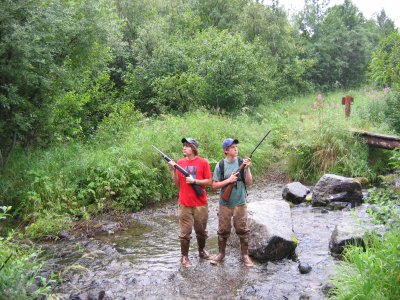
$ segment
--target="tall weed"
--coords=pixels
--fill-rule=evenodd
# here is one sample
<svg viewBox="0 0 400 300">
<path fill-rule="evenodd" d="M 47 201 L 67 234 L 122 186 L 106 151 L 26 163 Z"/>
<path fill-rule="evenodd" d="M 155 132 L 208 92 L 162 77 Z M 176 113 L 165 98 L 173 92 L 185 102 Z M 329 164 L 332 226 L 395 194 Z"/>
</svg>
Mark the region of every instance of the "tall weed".
<svg viewBox="0 0 400 300">
<path fill-rule="evenodd" d="M 6 234 L 5 237 L 0 236 L 0 299 L 37 299 L 40 297 L 46 297 L 50 291 L 49 283 L 54 279 L 47 280 L 39 275 L 41 269 L 42 263 L 38 257 L 40 253 L 38 250 L 28 245 L 17 241 L 16 237 L 16 232 L 11 231 Z M 11 207 L 0 207 L 0 220 L 10 216 L 8 212 Z"/>
<path fill-rule="evenodd" d="M 335 287 L 332 292 L 331 296 L 335 299 L 400 299 L 399 279 L 400 269 L 400 252 L 399 245 L 400 235 L 399 231 L 393 231 L 386 234 L 382 237 L 375 235 L 370 236 L 366 242 L 366 250 L 359 247 L 350 247 L 346 249 L 343 263 L 339 264 L 336 270 L 336 276 L 332 281 Z"/>
<path fill-rule="evenodd" d="M 287 170 L 295 179 L 308 182 L 314 182 L 325 173 L 334 173 L 339 175 L 355 177 L 356 176 L 364 176 L 372 179 L 378 176 L 369 162 L 368 155 L 369 152 L 368 147 L 356 139 L 352 134 L 352 124 L 351 120 L 345 118 L 341 102 L 337 101 L 338 96 L 331 96 L 325 99 L 319 94 L 312 103 L 311 99 L 307 102 L 303 100 L 300 104 L 309 108 L 305 111 L 303 106 L 298 109 L 299 117 L 295 117 L 288 130 L 293 136 L 290 145 L 292 150 L 288 154 Z"/>
<path fill-rule="evenodd" d="M 394 91 L 390 93 L 386 99 L 387 105 L 385 110 L 386 118 L 391 127 L 398 134 L 400 134 L 400 91 Z"/>
</svg>

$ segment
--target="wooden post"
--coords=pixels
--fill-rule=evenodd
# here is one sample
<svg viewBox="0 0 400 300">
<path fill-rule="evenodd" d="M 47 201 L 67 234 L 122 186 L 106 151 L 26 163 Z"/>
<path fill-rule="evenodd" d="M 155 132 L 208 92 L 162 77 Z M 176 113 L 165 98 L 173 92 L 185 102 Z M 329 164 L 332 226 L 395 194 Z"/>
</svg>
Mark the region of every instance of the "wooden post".
<svg viewBox="0 0 400 300">
<path fill-rule="evenodd" d="M 344 97 L 342 97 L 342 105 L 345 105 L 345 116 L 346 118 L 350 116 L 351 108 L 351 103 L 355 102 L 354 101 L 353 97 L 348 95 Z"/>
</svg>

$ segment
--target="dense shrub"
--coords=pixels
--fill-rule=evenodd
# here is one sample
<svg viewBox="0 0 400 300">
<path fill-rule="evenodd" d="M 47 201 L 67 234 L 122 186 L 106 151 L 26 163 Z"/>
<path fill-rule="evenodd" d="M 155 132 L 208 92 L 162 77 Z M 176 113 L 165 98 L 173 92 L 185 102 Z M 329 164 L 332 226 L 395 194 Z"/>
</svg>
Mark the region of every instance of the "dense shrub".
<svg viewBox="0 0 400 300">
<path fill-rule="evenodd" d="M 42 263 L 38 257 L 40 253 L 39 251 L 31 246 L 17 241 L 15 232 L 10 231 L 4 237 L 0 235 L 0 299 L 38 299 L 38 297 L 44 297 L 49 294 L 50 290 L 49 281 L 39 275 Z M 4 206 L 0 208 L 0 222 L 4 221 L 5 218 L 10 216 L 6 213 L 12 208 Z"/>
<path fill-rule="evenodd" d="M 386 98 L 386 101 L 387 105 L 385 110 L 384 112 L 388 121 L 389 125 L 399 134 L 400 134 L 400 90 L 399 90 L 391 92 Z"/>
<path fill-rule="evenodd" d="M 367 146 L 354 138 L 350 129 L 351 123 L 344 123 L 344 117 L 337 109 L 336 104 L 332 105 L 331 102 L 325 102 L 321 101 L 314 104 L 314 109 L 308 112 L 310 121 L 305 124 L 306 128 L 301 129 L 302 132 L 298 132 L 298 137 L 293 139 L 291 143 L 294 150 L 287 154 L 289 158 L 287 170 L 295 179 L 312 183 L 317 181 L 324 173 L 332 173 L 348 177 L 364 176 L 373 179 L 377 176 L 376 172 L 370 164 L 368 153 L 369 151 Z M 291 129 L 295 132 L 300 129 Z"/>
</svg>

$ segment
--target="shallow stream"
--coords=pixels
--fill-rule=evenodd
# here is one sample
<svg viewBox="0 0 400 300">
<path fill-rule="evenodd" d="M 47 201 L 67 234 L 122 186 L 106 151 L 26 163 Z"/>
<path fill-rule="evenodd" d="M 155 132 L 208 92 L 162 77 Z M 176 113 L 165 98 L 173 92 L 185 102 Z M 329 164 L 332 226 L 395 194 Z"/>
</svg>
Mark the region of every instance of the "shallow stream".
<svg viewBox="0 0 400 300">
<path fill-rule="evenodd" d="M 301 263 L 313 267 L 309 274 L 301 274 L 298 269 L 298 261 L 289 258 L 274 262 L 256 263 L 255 268 L 246 268 L 240 261 L 240 250 L 227 247 L 227 256 L 224 262 L 218 266 L 213 266 L 206 260 L 199 259 L 197 253 L 197 243 L 193 237 L 189 256 L 194 266 L 188 269 L 180 267 L 180 252 L 178 236 L 177 205 L 168 205 L 158 208 L 153 208 L 132 214 L 132 223 L 126 230 L 111 234 L 106 234 L 82 240 L 66 240 L 43 245 L 47 256 L 46 269 L 60 274 L 61 282 L 55 287 L 54 295 L 61 299 L 326 299 L 324 291 L 336 260 L 329 253 L 329 242 L 334 226 L 350 216 L 340 211 L 331 211 L 305 206 L 296 207 L 291 209 L 294 233 L 299 241 L 296 254 Z M 282 184 L 270 184 L 253 188 L 249 192 L 249 201 L 261 201 L 265 199 L 282 199 Z M 210 196 L 209 237 L 206 248 L 213 254 L 218 253 L 217 240 L 217 196 Z"/>
</svg>

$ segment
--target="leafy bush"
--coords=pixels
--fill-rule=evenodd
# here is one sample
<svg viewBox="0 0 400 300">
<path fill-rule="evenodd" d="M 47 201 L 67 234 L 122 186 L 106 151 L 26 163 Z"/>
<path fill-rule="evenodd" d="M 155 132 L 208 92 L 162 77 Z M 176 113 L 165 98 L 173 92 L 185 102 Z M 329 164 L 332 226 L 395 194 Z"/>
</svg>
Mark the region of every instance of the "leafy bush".
<svg viewBox="0 0 400 300">
<path fill-rule="evenodd" d="M 395 149 L 392 154 L 393 154 L 391 158 L 389 163 L 394 169 L 395 170 L 399 172 L 400 170 L 400 149 Z"/>
<path fill-rule="evenodd" d="M 0 237 L 0 299 L 38 299 L 39 296 L 45 297 L 49 294 L 50 288 L 49 283 L 53 281 L 53 277 L 48 281 L 47 279 L 40 276 L 39 274 L 42 265 L 38 257 L 40 253 L 32 247 L 16 241 L 14 232 L 9 232 L 6 237 Z M 7 211 L 12 207 L 0 207 L 0 220 L 4 219 L 8 216 Z"/>
<path fill-rule="evenodd" d="M 122 22 L 115 11 L 115 6 L 108 1 L 49 1 L 41 2 L 24 0 L 17 3 L 9 0 L 2 2 L 2 13 L 1 17 L 2 31 L 0 61 L 2 72 L 2 79 L 0 85 L 0 140 L 1 138 L 0 151 L 7 155 L 15 140 L 24 145 L 47 144 L 54 136 L 64 139 L 64 132 L 75 137 L 81 130 L 91 131 L 103 114 L 107 112 L 107 97 L 112 95 L 106 75 L 110 71 L 108 67 L 118 49 L 123 46 L 121 28 Z M 82 111 L 83 105 L 86 111 Z"/>
<path fill-rule="evenodd" d="M 88 137 L 95 134 L 97 127 L 101 124 L 102 120 L 115 110 L 119 108 L 118 98 L 109 74 L 103 71 L 96 79 L 89 82 L 84 90 L 76 91 L 69 92 L 58 97 L 52 107 L 50 117 L 51 121 L 49 125 L 51 128 L 50 132 L 53 132 L 55 139 L 61 141 L 84 137 Z"/>
<path fill-rule="evenodd" d="M 53 212 L 45 211 L 38 211 L 33 214 L 36 216 L 33 223 L 25 227 L 25 236 L 32 239 L 51 238 L 58 236 L 60 232 L 65 230 L 69 230 L 72 226 L 73 219 L 68 215 L 60 215 Z"/>
<path fill-rule="evenodd" d="M 392 91 L 386 98 L 386 110 L 385 108 L 384 113 L 386 116 L 386 121 L 387 119 L 389 124 L 399 135 L 400 133 L 400 91 Z"/>
<path fill-rule="evenodd" d="M 372 53 L 372 59 L 370 63 L 370 75 L 374 80 L 377 83 L 382 86 L 386 85 L 396 89 L 400 89 L 399 61 L 400 63 L 400 34 L 397 29 L 389 35 L 382 39 L 377 50 Z"/>
<path fill-rule="evenodd" d="M 126 161 L 121 160 L 115 164 L 108 166 L 100 165 L 86 169 L 87 175 L 82 181 L 78 183 L 77 198 L 80 206 L 89 206 L 89 213 L 96 213 L 103 212 L 109 209 L 114 208 L 118 210 L 132 211 L 139 210 L 144 204 L 148 204 L 156 201 L 161 198 L 163 186 L 157 179 L 159 171 L 154 168 L 150 168 L 136 160 L 131 160 L 127 159 Z"/>
<path fill-rule="evenodd" d="M 276 82 L 272 79 L 277 70 L 273 67 L 274 59 L 255 45 L 245 41 L 241 35 L 211 28 L 197 33 L 189 38 L 179 35 L 155 41 L 153 51 L 147 54 L 148 32 L 142 32 L 144 36 L 139 38 L 137 47 L 146 52 L 139 54 L 141 58 L 138 65 L 126 77 L 127 88 L 126 93 L 135 95 L 138 107 L 145 113 L 158 114 L 170 112 L 184 112 L 204 106 L 229 111 L 234 111 L 244 106 L 254 107 L 275 97 Z M 163 31 L 158 26 L 157 30 Z"/>
<path fill-rule="evenodd" d="M 399 217 L 400 209 L 399 207 L 400 203 L 400 192 L 389 185 L 388 186 L 381 188 L 374 187 L 368 191 L 368 196 L 364 201 L 368 203 L 378 205 L 373 209 L 369 208 L 368 212 L 373 215 L 375 220 L 380 224 L 384 224 L 388 227 L 393 227 L 400 226 L 400 215 Z"/>
</svg>

